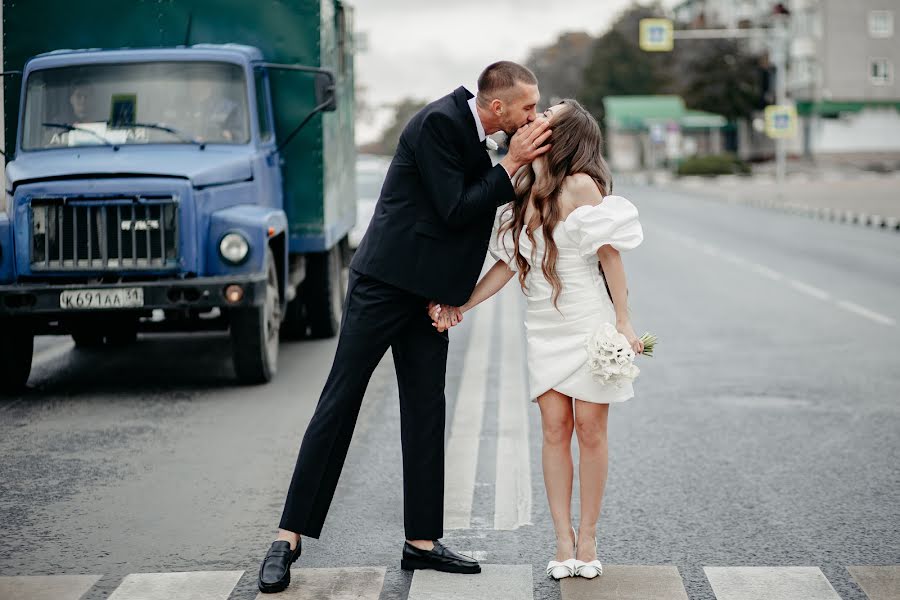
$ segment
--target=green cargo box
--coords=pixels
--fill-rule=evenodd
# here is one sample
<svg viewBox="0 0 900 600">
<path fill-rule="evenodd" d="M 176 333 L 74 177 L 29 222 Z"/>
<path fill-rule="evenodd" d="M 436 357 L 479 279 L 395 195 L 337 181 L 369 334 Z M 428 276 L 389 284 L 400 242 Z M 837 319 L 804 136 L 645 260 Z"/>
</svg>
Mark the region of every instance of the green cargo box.
<svg viewBox="0 0 900 600">
<path fill-rule="evenodd" d="M 354 90 L 352 10 L 339 0 L 56 0 L 3 0 L 3 70 L 21 70 L 26 60 L 38 54 L 61 49 L 171 47 L 204 43 L 237 43 L 258 47 L 268 62 L 300 64 L 330 68 L 336 76 L 337 111 L 318 114 L 283 152 L 284 202 L 291 234 L 290 248 L 293 253 L 323 251 L 336 245 L 353 226 L 356 215 L 355 195 Z M 314 106 L 313 75 L 289 71 L 271 70 L 270 75 L 278 141 L 284 140 Z M 18 77 L 4 77 L 5 136 L 7 157 L 14 152 L 21 85 Z"/>
</svg>

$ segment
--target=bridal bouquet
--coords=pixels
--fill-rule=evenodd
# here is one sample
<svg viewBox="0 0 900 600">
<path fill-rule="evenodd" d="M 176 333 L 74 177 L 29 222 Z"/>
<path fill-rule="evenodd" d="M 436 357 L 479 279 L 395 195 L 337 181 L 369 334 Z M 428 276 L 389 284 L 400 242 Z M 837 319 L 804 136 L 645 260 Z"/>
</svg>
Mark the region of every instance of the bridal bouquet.
<svg viewBox="0 0 900 600">
<path fill-rule="evenodd" d="M 634 363 L 635 354 L 627 340 L 611 323 L 605 323 L 600 327 L 587 339 L 586 346 L 589 358 L 588 363 L 595 380 L 607 383 L 614 383 L 620 386 L 625 382 L 631 382 L 639 375 L 640 370 Z M 640 339 L 644 345 L 644 355 L 651 357 L 657 338 L 646 332 Z"/>
</svg>

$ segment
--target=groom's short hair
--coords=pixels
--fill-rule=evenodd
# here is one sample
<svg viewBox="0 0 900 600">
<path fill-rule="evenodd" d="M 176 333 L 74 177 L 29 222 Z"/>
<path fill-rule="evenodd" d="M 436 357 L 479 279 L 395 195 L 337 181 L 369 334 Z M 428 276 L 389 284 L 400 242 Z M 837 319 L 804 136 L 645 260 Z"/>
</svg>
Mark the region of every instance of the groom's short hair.
<svg viewBox="0 0 900 600">
<path fill-rule="evenodd" d="M 514 87 L 519 83 L 530 85 L 537 85 L 538 81 L 533 72 L 526 67 L 512 61 L 498 61 L 485 68 L 478 79 L 478 104 L 485 106 L 502 92 Z"/>
</svg>

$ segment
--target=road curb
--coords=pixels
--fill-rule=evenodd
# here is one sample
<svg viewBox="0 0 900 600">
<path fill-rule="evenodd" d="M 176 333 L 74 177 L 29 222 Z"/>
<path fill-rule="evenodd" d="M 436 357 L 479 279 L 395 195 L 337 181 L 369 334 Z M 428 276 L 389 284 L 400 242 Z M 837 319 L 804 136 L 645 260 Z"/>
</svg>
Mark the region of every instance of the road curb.
<svg viewBox="0 0 900 600">
<path fill-rule="evenodd" d="M 755 198 L 745 199 L 737 197 L 734 193 L 715 194 L 700 190 L 689 183 L 687 185 L 675 183 L 674 187 L 678 189 L 683 193 L 694 194 L 698 193 L 705 198 L 717 200 L 722 202 L 772 210 L 784 213 L 837 223 L 844 223 L 900 232 L 900 217 L 888 217 L 845 209 L 838 209 L 826 207 L 818 207 L 800 203 L 786 202 L 780 202 L 767 198 Z"/>
<path fill-rule="evenodd" d="M 733 203 L 773 210 L 784 213 L 802 216 L 825 221 L 864 226 L 900 232 L 900 217 L 885 217 L 881 215 L 842 209 L 837 209 L 826 207 L 817 207 L 799 203 L 786 203 L 778 202 L 768 199 L 755 199 L 745 200 L 732 197 L 726 201 Z"/>
</svg>

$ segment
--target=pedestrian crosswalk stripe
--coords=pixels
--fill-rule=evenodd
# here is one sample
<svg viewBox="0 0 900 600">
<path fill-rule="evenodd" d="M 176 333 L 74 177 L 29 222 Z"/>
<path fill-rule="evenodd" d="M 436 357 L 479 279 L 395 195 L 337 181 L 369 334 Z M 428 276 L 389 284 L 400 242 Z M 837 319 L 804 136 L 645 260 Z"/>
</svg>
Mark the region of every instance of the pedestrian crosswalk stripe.
<svg viewBox="0 0 900 600">
<path fill-rule="evenodd" d="M 55 575 L 53 576 L 0 576 L 0 599 L 5 600 L 78 600 L 100 579 L 101 575 Z"/>
<path fill-rule="evenodd" d="M 518 287 L 510 286 L 501 293 L 501 317 L 502 360 L 500 372 L 501 385 L 498 402 L 496 474 L 494 529 L 499 530 L 513 530 L 530 523 L 532 503 L 528 411 L 530 405 L 524 380 L 522 325 L 523 317 L 519 301 L 520 293 Z"/>
<path fill-rule="evenodd" d="M 562 600 L 689 600 L 677 567 L 673 566 L 609 565 L 603 565 L 603 575 L 591 580 L 580 578 L 568 578 L 560 582 Z"/>
<path fill-rule="evenodd" d="M 490 336 L 492 328 L 486 316 L 487 305 L 482 305 L 479 310 L 471 313 L 471 335 L 466 353 L 452 424 L 446 450 L 444 529 L 467 529 L 471 527 L 472 509 L 483 419 L 489 361 Z"/>
<path fill-rule="evenodd" d="M 718 600 L 815 600 L 841 600 L 838 595 L 820 569 L 816 567 L 705 567 L 704 570 Z"/>
<path fill-rule="evenodd" d="M 357 567 L 355 568 L 314 568 L 292 569 L 290 586 L 283 592 L 278 595 L 278 600 L 378 600 L 382 590 L 386 571 L 385 567 Z M 271 598 L 270 595 L 259 593 L 256 599 Z"/>
<path fill-rule="evenodd" d="M 847 569 L 859 586 L 865 593 L 869 600 L 896 600 L 900 595 L 900 566 L 894 565 L 892 566 L 849 566 Z"/>
<path fill-rule="evenodd" d="M 407 600 L 533 600 L 533 582 L 531 565 L 482 565 L 482 573 L 473 575 L 453 574 L 430 571 L 415 571 Z"/>
<path fill-rule="evenodd" d="M 197 572 L 147 573 L 131 574 L 126 577 L 109 598 L 109 600 L 226 600 L 242 576 L 244 571 L 199 571 Z"/>
<path fill-rule="evenodd" d="M 818 567 L 704 567 L 716 600 L 841 600 Z M 460 575 L 428 571 L 414 571 L 407 600 L 533 600 L 535 584 L 531 565 L 487 564 L 482 563 L 482 574 Z M 559 581 L 561 600 L 688 600 L 678 567 L 670 565 L 605 565 L 602 576 L 594 579 L 570 578 Z M 234 590 L 244 571 L 143 573 L 126 576 L 108 600 L 227 600 Z M 279 600 L 377 600 L 383 595 L 387 566 L 335 568 L 293 568 L 291 585 L 278 596 Z M 102 575 L 56 575 L 52 576 L 0 576 L 0 600 L 80 600 L 101 579 Z M 871 600 L 897 600 L 900 587 L 900 565 L 886 566 L 848 566 L 847 572 Z M 483 562 L 487 557 L 486 551 L 469 551 L 460 552 Z M 548 585 L 541 569 L 539 587 Z M 255 600 L 267 600 L 268 596 L 258 594 Z"/>
</svg>

